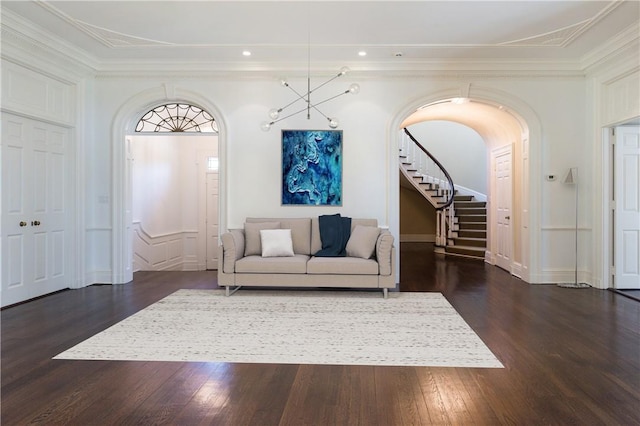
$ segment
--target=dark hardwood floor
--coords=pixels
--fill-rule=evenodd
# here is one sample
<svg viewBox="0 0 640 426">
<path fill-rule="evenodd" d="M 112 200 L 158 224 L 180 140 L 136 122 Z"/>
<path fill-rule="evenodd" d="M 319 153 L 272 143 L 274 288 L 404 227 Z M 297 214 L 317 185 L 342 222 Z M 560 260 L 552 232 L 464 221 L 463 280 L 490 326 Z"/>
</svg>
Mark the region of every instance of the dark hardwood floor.
<svg viewBox="0 0 640 426">
<path fill-rule="evenodd" d="M 504 365 L 505 369 L 435 368 L 154 362 L 120 362 L 51 360 L 55 355 L 181 288 L 216 288 L 216 272 L 147 272 L 135 274 L 134 283 L 118 286 L 97 286 L 61 292 L 2 311 L 1 425 L 45 424 L 50 425 L 191 425 L 202 424 L 227 425 L 401 425 L 405 424 L 520 425 L 640 425 L 640 302 L 611 292 L 593 289 L 570 289 L 549 285 L 530 285 L 480 261 L 438 258 L 426 244 L 403 244 L 401 250 L 401 291 L 441 291 Z"/>
</svg>

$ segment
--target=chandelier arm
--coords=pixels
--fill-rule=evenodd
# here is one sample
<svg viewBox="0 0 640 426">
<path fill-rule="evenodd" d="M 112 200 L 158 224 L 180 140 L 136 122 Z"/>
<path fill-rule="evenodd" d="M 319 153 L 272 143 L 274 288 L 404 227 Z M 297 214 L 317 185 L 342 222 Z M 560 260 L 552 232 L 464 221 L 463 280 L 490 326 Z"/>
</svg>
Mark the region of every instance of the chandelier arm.
<svg viewBox="0 0 640 426">
<path fill-rule="evenodd" d="M 306 97 L 302 95 L 292 87 L 289 85 L 285 86 L 287 87 L 297 95 L 299 99 L 296 100 L 296 101 L 301 99 L 305 101 L 306 103 L 307 99 Z"/>
<path fill-rule="evenodd" d="M 320 114 L 325 118 L 328 120 L 330 120 L 330 118 L 323 113 L 318 109 L 316 105 L 319 105 L 317 104 L 313 105 L 310 105 L 310 108 L 312 108 Z"/>
<path fill-rule="evenodd" d="M 288 104 L 278 109 L 278 111 L 282 111 L 292 105 L 296 103 L 302 99 L 303 100 L 305 99 L 301 97 L 299 97 Z"/>
<path fill-rule="evenodd" d="M 349 89 L 345 91 L 340 93 L 324 100 L 315 104 L 311 105 L 311 107 L 315 108 L 316 106 L 330 101 L 336 98 L 349 93 Z"/>
<path fill-rule="evenodd" d="M 320 88 L 334 80 L 339 77 L 343 75 L 343 73 L 339 73 L 337 74 L 328 80 L 321 84 L 317 86 L 313 89 L 309 91 L 309 93 L 313 93 L 316 90 Z"/>
<path fill-rule="evenodd" d="M 286 116 L 279 118 L 276 120 L 271 121 L 270 124 L 274 124 L 278 122 L 286 119 L 293 116 L 303 112 L 307 111 L 307 107 L 292 113 Z"/>
<path fill-rule="evenodd" d="M 296 103 L 300 100 L 307 102 L 307 99 L 287 83 L 288 84 L 284 85 L 296 94 L 299 97 L 288 104 L 278 109 L 280 111 L 282 111 L 292 105 Z"/>
</svg>

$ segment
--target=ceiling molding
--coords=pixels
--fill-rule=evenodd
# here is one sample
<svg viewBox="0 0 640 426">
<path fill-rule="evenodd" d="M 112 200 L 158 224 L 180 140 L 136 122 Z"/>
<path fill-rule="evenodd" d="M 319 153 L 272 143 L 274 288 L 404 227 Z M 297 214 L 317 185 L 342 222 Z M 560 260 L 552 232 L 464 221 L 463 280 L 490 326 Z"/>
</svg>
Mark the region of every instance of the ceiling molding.
<svg viewBox="0 0 640 426">
<path fill-rule="evenodd" d="M 629 47 L 637 46 L 640 42 L 640 35 L 639 31 L 640 25 L 640 20 L 634 24 L 625 29 L 612 38 L 592 50 L 581 58 L 581 66 L 586 72 L 591 73 L 598 67 L 605 66 L 617 56 L 630 54 L 639 57 L 640 53 L 638 49 L 629 49 Z"/>
<path fill-rule="evenodd" d="M 21 48 L 37 52 L 34 56 L 34 58 L 46 59 L 61 66 L 66 63 L 85 71 L 93 71 L 98 67 L 99 63 L 96 58 L 89 55 L 83 50 L 76 47 L 48 32 L 44 31 L 27 20 L 9 10 L 2 8 L 0 13 L 1 18 L 0 27 L 2 28 L 3 40 L 3 52 L 5 48 L 5 42 L 4 35 L 6 34 L 15 45 L 20 45 Z"/>
<path fill-rule="evenodd" d="M 572 69 L 560 70 L 550 70 L 543 67 L 537 70 L 508 68 L 502 69 L 473 69 L 461 67 L 457 69 L 443 67 L 431 69 L 417 68 L 400 70 L 395 68 L 385 69 L 381 67 L 376 67 L 371 69 L 353 68 L 350 74 L 356 80 L 393 79 L 446 79 L 450 80 L 471 79 L 545 79 L 549 78 L 558 79 L 580 79 L 585 77 L 584 71 Z M 280 69 L 214 69 L 165 66 L 153 66 L 144 69 L 138 66 L 134 67 L 117 67 L 110 69 L 100 69 L 96 75 L 96 79 L 144 79 L 155 78 L 164 79 L 171 78 L 180 79 L 233 80 L 270 80 L 276 82 L 284 76 L 290 79 L 306 79 L 306 73 Z M 332 70 L 328 71 L 312 73 L 311 78 L 323 78 L 331 74 Z"/>
<path fill-rule="evenodd" d="M 503 43 L 498 44 L 504 46 L 537 47 L 545 47 L 552 46 L 563 47 L 567 45 L 569 40 L 575 39 L 575 34 L 582 33 L 584 28 L 592 21 L 586 20 L 567 27 L 556 30 L 543 34 Z"/>
<path fill-rule="evenodd" d="M 624 0 L 613 0 L 606 6 L 597 14 L 592 18 L 586 24 L 571 35 L 565 40 L 563 47 L 567 46 L 575 40 L 581 35 L 607 16 L 610 14 L 617 8 L 623 4 Z"/>
</svg>

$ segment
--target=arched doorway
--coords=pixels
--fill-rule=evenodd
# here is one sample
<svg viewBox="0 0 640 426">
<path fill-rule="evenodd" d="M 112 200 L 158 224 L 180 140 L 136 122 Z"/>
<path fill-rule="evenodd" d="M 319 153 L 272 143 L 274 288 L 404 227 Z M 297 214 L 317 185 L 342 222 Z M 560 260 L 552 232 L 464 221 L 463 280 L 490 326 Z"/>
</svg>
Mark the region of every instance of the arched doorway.
<svg viewBox="0 0 640 426">
<path fill-rule="evenodd" d="M 140 119 L 145 113 L 155 106 L 173 102 L 196 105 L 215 117 L 218 127 L 218 184 L 219 188 L 218 227 L 223 230 L 226 226 L 226 127 L 223 116 L 217 108 L 207 99 L 198 94 L 175 87 L 161 86 L 140 93 L 129 99 L 118 111 L 112 125 L 112 284 L 130 282 L 133 278 L 133 258 L 132 235 L 133 230 L 132 203 L 131 149 L 126 136 L 133 134 Z"/>
<path fill-rule="evenodd" d="M 218 127 L 214 117 L 197 105 L 171 102 L 155 106 L 141 116 L 134 134 L 127 135 L 127 143 L 133 160 L 131 165 L 132 187 L 132 234 L 133 272 L 159 270 L 198 271 L 217 268 L 218 230 L 217 218 L 218 214 Z"/>
<path fill-rule="evenodd" d="M 452 89 L 437 93 L 413 103 L 402 110 L 394 122 L 395 133 L 390 140 L 395 141 L 389 153 L 397 152 L 401 137 L 399 129 L 420 121 L 431 120 L 447 120 L 461 123 L 477 131 L 487 143 L 488 151 L 496 157 L 502 153 L 501 149 L 510 145 L 512 154 L 511 169 L 513 214 L 511 220 L 512 257 L 507 268 L 509 272 L 528 282 L 535 282 L 538 268 L 537 262 L 538 245 L 539 214 L 535 209 L 532 213 L 528 207 L 539 199 L 540 185 L 531 177 L 539 175 L 539 142 L 540 129 L 538 117 L 526 104 L 511 95 L 491 89 L 466 86 L 461 89 Z M 498 241 L 498 216 L 495 204 L 495 195 L 497 194 L 494 158 L 490 158 L 488 193 L 488 262 L 494 264 Z M 393 229 L 399 229 L 399 211 L 398 182 L 392 182 L 390 198 L 390 224 Z M 390 155 L 390 168 L 398 168 L 397 156 Z"/>
</svg>

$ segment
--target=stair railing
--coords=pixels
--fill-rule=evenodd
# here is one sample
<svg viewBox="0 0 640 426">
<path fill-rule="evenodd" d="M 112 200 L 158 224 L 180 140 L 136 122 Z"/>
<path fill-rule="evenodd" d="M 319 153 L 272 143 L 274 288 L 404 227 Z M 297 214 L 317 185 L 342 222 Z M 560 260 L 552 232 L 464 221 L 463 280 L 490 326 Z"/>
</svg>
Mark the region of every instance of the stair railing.
<svg viewBox="0 0 640 426">
<path fill-rule="evenodd" d="M 400 150 L 406 158 L 406 162 L 411 163 L 416 170 L 414 176 L 420 176 L 422 183 L 430 183 L 432 188 L 437 188 L 440 201 L 436 202 L 431 198 L 427 197 L 436 210 L 436 246 L 446 246 L 449 237 L 455 226 L 454 211 L 453 205 L 455 193 L 455 187 L 450 175 L 441 163 L 421 144 L 416 139 L 409 131 L 408 129 L 404 128 L 404 132 L 408 138 L 402 137 Z"/>
</svg>

